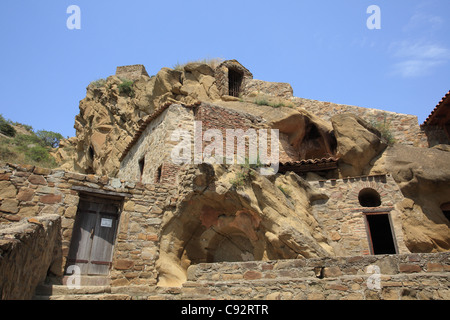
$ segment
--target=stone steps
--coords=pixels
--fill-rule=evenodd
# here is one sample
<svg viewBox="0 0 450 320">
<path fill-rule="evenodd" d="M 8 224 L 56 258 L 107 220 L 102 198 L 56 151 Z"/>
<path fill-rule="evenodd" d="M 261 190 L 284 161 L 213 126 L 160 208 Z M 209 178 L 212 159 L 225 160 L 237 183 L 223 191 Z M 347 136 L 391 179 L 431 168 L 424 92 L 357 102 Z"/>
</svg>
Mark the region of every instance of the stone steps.
<svg viewBox="0 0 450 320">
<path fill-rule="evenodd" d="M 73 300 L 97 300 L 111 294 L 110 278 L 105 276 L 83 276 L 85 275 L 79 277 L 79 282 L 75 285 L 69 276 L 64 276 L 61 278 L 56 278 L 52 277 L 48 278 L 42 283 L 37 286 L 33 299 L 38 300 L 60 300 L 64 299 Z"/>
</svg>

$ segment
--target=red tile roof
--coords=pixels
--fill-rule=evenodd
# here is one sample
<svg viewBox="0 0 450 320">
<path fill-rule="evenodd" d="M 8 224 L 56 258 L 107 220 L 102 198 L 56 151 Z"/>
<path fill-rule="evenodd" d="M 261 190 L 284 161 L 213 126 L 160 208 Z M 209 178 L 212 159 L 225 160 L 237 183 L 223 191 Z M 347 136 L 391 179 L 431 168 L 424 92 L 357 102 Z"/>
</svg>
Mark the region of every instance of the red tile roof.
<svg viewBox="0 0 450 320">
<path fill-rule="evenodd" d="M 329 158 L 313 159 L 307 159 L 298 161 L 284 162 L 280 163 L 279 173 L 280 172 L 292 171 L 296 172 L 319 171 L 337 169 L 337 164 L 338 158 L 334 157 L 327 157 Z"/>
<path fill-rule="evenodd" d="M 431 113 L 421 126 L 424 126 L 430 123 L 436 115 L 437 114 L 439 109 L 443 106 L 447 99 L 450 98 L 450 91 L 448 91 L 444 97 L 439 102 Z"/>
</svg>

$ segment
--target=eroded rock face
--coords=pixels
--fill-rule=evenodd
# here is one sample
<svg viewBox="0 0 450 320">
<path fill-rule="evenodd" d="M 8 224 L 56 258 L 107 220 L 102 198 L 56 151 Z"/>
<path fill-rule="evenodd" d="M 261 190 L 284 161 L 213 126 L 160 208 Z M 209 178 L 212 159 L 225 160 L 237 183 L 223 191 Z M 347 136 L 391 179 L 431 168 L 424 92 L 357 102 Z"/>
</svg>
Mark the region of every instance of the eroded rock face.
<svg viewBox="0 0 450 320">
<path fill-rule="evenodd" d="M 240 167 L 229 168 L 221 166 L 200 165 L 192 179 L 196 191 L 186 196 L 179 204 L 176 211 L 164 217 L 161 238 L 160 257 L 157 264 L 160 273 L 159 286 L 180 286 L 186 279 L 186 270 L 191 263 L 233 261 L 309 258 L 332 255 L 332 248 L 328 245 L 327 240 L 318 223 L 310 212 L 309 199 L 314 193 L 308 183 L 294 174 L 280 175 L 272 181 L 252 170 L 242 174 L 246 177 L 240 186 L 236 186 L 235 180 L 242 172 Z"/>
<path fill-rule="evenodd" d="M 182 71 L 166 68 L 162 68 L 153 78 L 143 74 L 134 79 L 131 88 L 131 93 L 121 92 L 120 87 L 125 79 L 114 76 L 109 77 L 105 82 L 90 84 L 87 88 L 86 98 L 81 101 L 79 107 L 80 111 L 75 120 L 76 137 L 63 142 L 60 148 L 56 151 L 55 156 L 61 165 L 62 169 L 84 173 L 111 176 L 116 176 L 120 165 L 119 159 L 146 116 L 154 112 L 156 108 L 167 102 L 180 103 L 189 105 L 197 101 L 213 101 L 220 98 L 215 82 L 214 71 L 207 64 L 197 63 L 191 63 L 186 65 Z"/>
<path fill-rule="evenodd" d="M 352 113 L 343 113 L 332 117 L 331 121 L 337 141 L 337 154 L 339 158 L 339 167 L 342 176 L 358 176 L 363 174 L 365 169 L 375 157 L 379 155 L 388 145 L 381 139 L 381 133 L 364 120 Z"/>
<path fill-rule="evenodd" d="M 289 157 L 281 160 L 295 160 L 322 158 L 334 156 L 336 152 L 336 141 L 331 124 L 318 118 L 304 110 L 301 109 L 297 110 L 290 110 L 289 113 L 280 113 L 279 119 L 273 119 L 270 123 L 271 127 L 280 131 L 280 140 L 281 146 L 284 151 Z"/>
<path fill-rule="evenodd" d="M 445 251 L 450 249 L 450 224 L 441 210 L 441 206 L 450 201 L 450 153 L 436 148 L 429 149 L 400 145 L 394 145 L 387 150 L 386 167 L 392 175 L 406 198 L 398 207 L 403 211 L 403 228 L 406 246 L 413 252 L 428 252 Z"/>
</svg>

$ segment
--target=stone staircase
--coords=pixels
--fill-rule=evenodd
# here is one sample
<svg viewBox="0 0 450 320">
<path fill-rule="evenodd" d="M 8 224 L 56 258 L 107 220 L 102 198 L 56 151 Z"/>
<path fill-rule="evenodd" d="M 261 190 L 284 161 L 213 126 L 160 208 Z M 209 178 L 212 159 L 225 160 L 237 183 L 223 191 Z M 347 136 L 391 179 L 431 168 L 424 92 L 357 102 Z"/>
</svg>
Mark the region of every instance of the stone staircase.
<svg viewBox="0 0 450 320">
<path fill-rule="evenodd" d="M 61 278 L 54 278 L 48 277 L 43 283 L 39 284 L 35 291 L 34 300 L 93 300 L 120 299 L 127 298 L 122 295 L 111 294 L 110 278 L 106 276 L 81 276 L 79 286 L 77 287 L 72 287 L 70 281 L 69 276 L 65 276 Z M 69 286 L 67 283 L 69 280 Z"/>
</svg>

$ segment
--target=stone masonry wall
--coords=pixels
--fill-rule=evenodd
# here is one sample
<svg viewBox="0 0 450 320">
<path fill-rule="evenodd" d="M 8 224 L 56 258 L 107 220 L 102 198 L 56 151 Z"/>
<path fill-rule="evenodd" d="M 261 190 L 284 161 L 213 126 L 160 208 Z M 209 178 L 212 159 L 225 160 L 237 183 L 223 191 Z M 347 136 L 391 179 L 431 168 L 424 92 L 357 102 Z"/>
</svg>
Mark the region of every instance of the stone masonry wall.
<svg viewBox="0 0 450 320">
<path fill-rule="evenodd" d="M 386 122 L 386 126 L 390 129 L 394 139 L 399 143 L 420 147 L 428 147 L 428 143 L 425 134 L 421 129 L 419 125 L 417 116 L 397 113 L 375 109 L 359 107 L 319 101 L 295 97 L 293 100 L 301 107 L 325 120 L 329 121 L 331 117 L 337 114 L 349 112 L 357 115 L 369 122 L 374 121 L 380 123 Z"/>
<path fill-rule="evenodd" d="M 355 256 L 372 254 L 370 252 L 367 229 L 364 214 L 376 212 L 386 212 L 390 214 L 391 220 L 393 225 L 395 242 L 397 247 L 398 253 L 410 253 L 404 244 L 400 212 L 395 209 L 395 204 L 402 200 L 403 196 L 393 178 L 389 175 L 382 175 L 380 176 L 372 176 L 341 179 L 324 181 L 313 181 L 309 183 L 318 191 L 327 197 L 314 201 L 312 204 L 313 213 L 320 224 L 326 231 L 337 255 L 342 256 Z M 366 188 L 370 188 L 378 192 L 381 198 L 381 206 L 372 208 L 362 207 L 359 202 L 358 197 L 360 191 Z"/>
<path fill-rule="evenodd" d="M 112 285 L 137 284 L 151 285 L 156 283 L 157 273 L 155 265 L 159 252 L 159 239 L 161 219 L 165 210 L 170 210 L 176 203 L 177 188 L 163 183 L 150 185 L 137 182 L 128 182 L 115 178 L 101 177 L 41 168 L 27 165 L 6 164 L 0 166 L 0 224 L 6 227 L 14 225 L 28 219 L 38 218 L 50 214 L 59 216 L 61 220 L 59 249 L 61 253 L 59 264 L 52 267 L 52 273 L 57 276 L 62 276 L 65 269 L 74 223 L 76 218 L 80 192 L 87 193 L 93 196 L 117 196 L 123 198 L 123 207 L 119 217 L 119 223 L 110 276 Z M 23 271 L 24 265 L 18 263 L 16 271 L 19 276 Z"/>
<path fill-rule="evenodd" d="M 60 256 L 61 242 L 60 236 L 61 218 L 57 215 L 46 215 L 44 216 L 26 219 L 21 223 L 16 223 L 0 227 L 0 300 L 6 300 L 29 299 L 31 298 L 37 285 L 44 280 L 47 275 L 48 270 L 55 264 Z"/>
<path fill-rule="evenodd" d="M 118 177 L 125 180 L 132 181 L 140 181 L 143 183 L 154 183 L 158 180 L 169 183 L 176 184 L 177 168 L 173 166 L 174 164 L 171 158 L 171 153 L 174 147 L 182 141 L 171 141 L 172 134 L 175 130 L 180 129 L 189 133 L 193 138 L 194 118 L 192 108 L 186 108 L 180 105 L 173 104 L 164 111 L 148 125 L 139 138 L 137 142 L 131 149 L 122 161 Z M 144 158 L 144 170 L 141 179 L 140 174 L 139 162 Z M 161 177 L 158 179 L 158 170 L 160 170 Z"/>
<path fill-rule="evenodd" d="M 142 75 L 148 76 L 148 74 L 146 71 L 145 67 L 142 65 L 130 65 L 126 66 L 121 66 L 116 68 L 116 76 L 129 80 L 136 80 Z"/>
<path fill-rule="evenodd" d="M 192 297 L 215 299 L 290 300 L 405 300 L 428 299 L 445 300 L 450 299 L 450 252 L 444 253 L 365 256 L 288 260 L 201 264 L 191 266 L 188 270 L 188 280 L 178 292 L 177 298 Z"/>
</svg>

